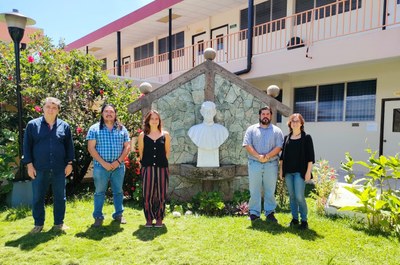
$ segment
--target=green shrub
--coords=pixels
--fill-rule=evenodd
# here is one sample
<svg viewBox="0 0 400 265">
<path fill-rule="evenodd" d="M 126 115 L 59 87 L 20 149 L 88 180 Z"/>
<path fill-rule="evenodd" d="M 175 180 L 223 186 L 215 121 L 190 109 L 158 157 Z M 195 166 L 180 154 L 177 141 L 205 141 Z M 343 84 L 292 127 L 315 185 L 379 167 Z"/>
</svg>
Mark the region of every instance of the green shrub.
<svg viewBox="0 0 400 265">
<path fill-rule="evenodd" d="M 342 163 L 342 167 L 348 174 L 346 181 L 354 185 L 362 183 L 362 188 L 358 189 L 354 187 L 345 187 L 352 193 L 359 198 L 360 206 L 347 206 L 339 209 L 345 211 L 353 211 L 366 214 L 367 220 L 366 224 L 368 229 L 373 229 L 385 232 L 393 232 L 400 238 L 400 190 L 393 190 L 390 184 L 390 180 L 394 179 L 398 181 L 400 178 L 400 162 L 399 155 L 387 157 L 383 156 L 376 157 L 377 152 L 366 149 L 370 156 L 367 162 L 354 160 L 349 153 L 346 153 L 346 162 Z M 356 164 L 366 168 L 367 172 L 363 178 L 353 181 L 355 177 L 353 166 Z"/>
<path fill-rule="evenodd" d="M 139 97 L 140 91 L 129 81 L 123 81 L 119 79 L 111 80 L 102 69 L 103 62 L 92 55 L 75 50 L 67 52 L 60 47 L 55 47 L 48 38 L 33 34 L 27 49 L 21 51 L 20 59 L 21 67 L 21 92 L 23 103 L 23 123 L 26 124 L 30 120 L 42 115 L 41 107 L 43 99 L 50 95 L 59 98 L 62 102 L 60 117 L 71 125 L 75 150 L 75 160 L 72 176 L 68 179 L 67 190 L 69 195 L 73 194 L 78 188 L 88 169 L 92 159 L 87 150 L 86 134 L 90 126 L 100 119 L 99 110 L 104 102 L 112 103 L 117 107 L 118 117 L 133 137 L 137 129 L 141 127 L 141 114 L 137 113 L 133 115 L 128 112 L 127 105 Z M 0 42 L 0 53 L 1 59 L 0 66 L 0 104 L 2 109 L 0 116 L 2 123 L 2 130 L 7 129 L 11 131 L 17 131 L 16 88 L 14 77 L 15 56 L 12 43 Z M 128 190 L 126 192 L 131 193 L 133 186 L 127 185 Z M 0 143 L 2 149 L 6 148 L 3 142 Z M 136 173 L 136 168 L 132 168 L 133 172 Z M 128 169 L 126 174 L 131 175 Z"/>
<path fill-rule="evenodd" d="M 221 193 L 222 192 L 218 192 L 214 191 L 212 192 L 200 192 L 194 196 L 193 201 L 193 206 L 195 211 L 197 211 L 202 214 L 213 216 L 220 216 L 224 214 L 225 203 L 223 201 L 223 197 Z"/>
<path fill-rule="evenodd" d="M 8 193 L 12 188 L 12 181 L 16 172 L 17 172 L 18 168 L 19 161 L 17 161 L 18 153 L 18 145 L 17 141 L 18 133 L 14 132 L 7 129 L 2 129 L 0 132 L 0 198 L 3 199 L 4 195 Z"/>
</svg>

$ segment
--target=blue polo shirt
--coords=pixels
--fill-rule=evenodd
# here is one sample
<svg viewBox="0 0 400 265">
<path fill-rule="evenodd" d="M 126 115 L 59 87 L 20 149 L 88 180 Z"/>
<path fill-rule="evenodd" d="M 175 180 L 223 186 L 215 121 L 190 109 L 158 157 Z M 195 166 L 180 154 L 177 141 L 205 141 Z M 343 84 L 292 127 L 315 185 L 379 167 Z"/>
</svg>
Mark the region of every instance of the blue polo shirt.
<svg viewBox="0 0 400 265">
<path fill-rule="evenodd" d="M 96 140 L 96 144 L 95 148 L 103 160 L 110 163 L 118 159 L 122 152 L 124 148 L 124 143 L 130 141 L 128 132 L 126 128 L 122 124 L 119 129 L 116 123 L 110 131 L 105 124 L 100 130 L 100 124 L 99 122 L 91 126 L 86 137 L 86 140 Z M 94 166 L 101 166 L 98 161 L 94 160 Z M 120 166 L 124 166 L 123 162 Z"/>
<path fill-rule="evenodd" d="M 64 170 L 68 162 L 73 161 L 74 157 L 74 149 L 72 137 L 69 124 L 60 119 L 57 118 L 55 123 L 51 129 L 43 116 L 28 122 L 24 133 L 23 148 L 23 158 L 22 162 L 25 164 L 32 163 L 36 170 L 49 170 L 51 169 L 55 171 Z"/>
<path fill-rule="evenodd" d="M 244 138 L 243 143 L 243 147 L 248 145 L 253 147 L 259 154 L 263 155 L 267 154 L 271 151 L 276 147 L 282 148 L 283 144 L 283 134 L 280 128 L 272 124 L 271 124 L 266 128 L 261 127 L 259 123 L 247 127 Z M 248 159 L 250 159 L 258 161 L 259 160 L 248 153 Z M 272 158 L 271 157 L 271 161 L 279 158 L 276 156 Z"/>
</svg>

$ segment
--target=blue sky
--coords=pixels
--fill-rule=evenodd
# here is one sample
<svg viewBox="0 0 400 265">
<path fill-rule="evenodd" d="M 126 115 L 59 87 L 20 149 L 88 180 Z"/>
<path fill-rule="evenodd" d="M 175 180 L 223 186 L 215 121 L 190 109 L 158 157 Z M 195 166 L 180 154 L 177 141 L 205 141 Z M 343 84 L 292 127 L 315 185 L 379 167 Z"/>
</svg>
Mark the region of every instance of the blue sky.
<svg viewBox="0 0 400 265">
<path fill-rule="evenodd" d="M 153 1 L 151 0 L 113 0 L 109 1 L 89 0 L 0 0 L 0 13 L 7 13 L 12 11 L 12 9 L 18 9 L 20 13 L 35 20 L 36 22 L 35 27 L 42 28 L 45 34 L 52 39 L 54 44 L 58 44 L 60 39 L 63 38 L 66 44 L 70 43 L 125 15 L 126 15 L 143 6 Z"/>
</svg>

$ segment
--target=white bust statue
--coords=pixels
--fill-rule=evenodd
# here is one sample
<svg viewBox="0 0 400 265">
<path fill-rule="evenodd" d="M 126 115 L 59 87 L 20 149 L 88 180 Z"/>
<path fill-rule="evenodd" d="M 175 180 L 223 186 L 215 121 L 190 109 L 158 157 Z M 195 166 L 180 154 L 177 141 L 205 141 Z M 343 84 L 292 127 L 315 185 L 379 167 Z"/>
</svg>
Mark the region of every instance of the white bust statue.
<svg viewBox="0 0 400 265">
<path fill-rule="evenodd" d="M 193 142 L 198 148 L 197 163 L 197 167 L 219 167 L 219 146 L 223 144 L 228 137 L 229 133 L 227 129 L 223 126 L 219 124 L 214 123 L 214 117 L 216 113 L 216 107 L 214 103 L 210 101 L 205 101 L 201 106 L 200 112 L 204 119 L 203 123 L 192 126 L 187 133 Z"/>
</svg>

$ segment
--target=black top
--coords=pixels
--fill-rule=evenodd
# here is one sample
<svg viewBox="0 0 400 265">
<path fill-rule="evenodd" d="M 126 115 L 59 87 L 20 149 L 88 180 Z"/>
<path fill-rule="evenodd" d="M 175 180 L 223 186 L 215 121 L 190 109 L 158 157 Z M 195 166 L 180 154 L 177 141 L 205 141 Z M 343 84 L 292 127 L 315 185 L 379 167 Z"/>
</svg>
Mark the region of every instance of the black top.
<svg viewBox="0 0 400 265">
<path fill-rule="evenodd" d="M 168 167 L 168 161 L 166 157 L 165 144 L 165 136 L 163 135 L 158 138 L 159 139 L 154 140 L 149 137 L 150 136 L 144 135 L 144 141 L 143 156 L 141 162 L 142 167 L 152 166 L 161 167 Z"/>
<path fill-rule="evenodd" d="M 308 162 L 315 163 L 315 157 L 313 143 L 311 136 L 302 131 L 301 138 L 294 140 L 290 138 L 291 134 L 285 136 L 280 159 L 283 163 L 282 168 L 284 177 L 286 173 L 291 173 L 300 172 L 303 179 L 305 178 L 305 174 L 308 166 Z"/>
</svg>

